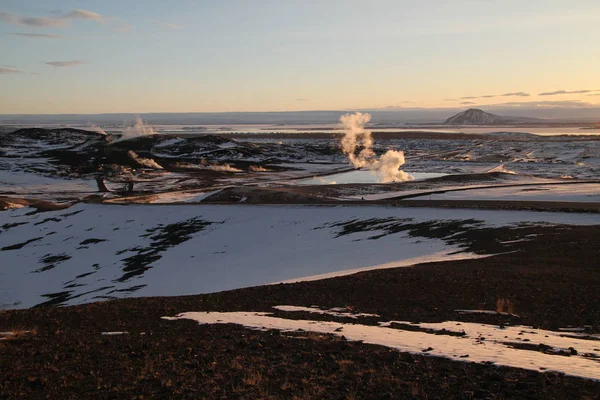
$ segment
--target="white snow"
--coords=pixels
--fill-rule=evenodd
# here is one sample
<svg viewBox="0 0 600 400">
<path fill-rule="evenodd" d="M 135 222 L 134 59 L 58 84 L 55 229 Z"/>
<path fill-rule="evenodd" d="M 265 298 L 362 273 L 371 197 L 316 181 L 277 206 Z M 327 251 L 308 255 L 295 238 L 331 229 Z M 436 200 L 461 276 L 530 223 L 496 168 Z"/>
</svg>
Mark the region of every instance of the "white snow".
<svg viewBox="0 0 600 400">
<path fill-rule="evenodd" d="M 576 184 L 555 184 L 528 186 L 509 187 L 483 188 L 455 191 L 450 191 L 443 193 L 411 198 L 411 200 L 427 199 L 428 200 L 498 200 L 543 201 L 586 202 L 600 202 L 600 184 L 596 183 L 580 183 Z"/>
<path fill-rule="evenodd" d="M 342 336 L 349 340 L 384 346 L 411 353 L 450 358 L 454 360 L 468 362 L 490 362 L 497 365 L 540 371 L 554 371 L 585 378 L 600 380 L 600 369 L 597 361 L 584 356 L 600 357 L 600 352 L 594 350 L 598 345 L 596 341 L 574 338 L 566 338 L 555 332 L 519 326 L 502 328 L 490 325 L 452 321 L 440 323 L 430 323 L 412 324 L 417 327 L 439 331 L 443 329 L 454 332 L 464 332 L 464 336 L 454 336 L 389 328 L 395 321 L 383 322 L 378 326 L 347 323 L 301 320 L 294 320 L 272 317 L 270 313 L 258 312 L 186 312 L 173 317 L 162 317 L 168 320 L 190 319 L 202 324 L 234 324 L 257 330 L 278 330 L 286 332 L 304 331 Z M 571 348 L 577 349 L 578 355 L 565 356 L 515 348 L 510 346 L 524 343 L 536 346 L 540 344 L 551 346 L 553 353 Z M 401 324 L 410 324 L 406 322 L 397 322 Z"/>
<path fill-rule="evenodd" d="M 219 192 L 221 189 L 217 190 L 209 191 L 182 191 L 168 192 L 156 194 L 150 197 L 149 203 L 154 204 L 164 204 L 187 203 L 199 202 L 212 195 Z"/>
<path fill-rule="evenodd" d="M 362 313 L 354 313 L 349 310 L 345 308 L 333 308 L 328 310 L 324 310 L 317 307 L 303 307 L 299 306 L 279 305 L 272 308 L 282 311 L 289 312 L 306 312 L 319 314 L 324 315 L 329 315 L 337 317 L 342 317 L 355 319 L 359 317 L 380 317 L 376 314 Z"/>
<path fill-rule="evenodd" d="M 0 235 L 0 249 L 35 240 L 18 249 L 0 251 L 0 308 L 30 307 L 48 300 L 50 295 L 66 292 L 65 304 L 76 304 L 114 297 L 147 296 L 169 296 L 212 292 L 273 283 L 326 278 L 378 268 L 391 268 L 424 262 L 476 257 L 469 253 L 462 253 L 459 245 L 449 245 L 442 239 L 412 237 L 405 233 L 388 234 L 376 240 L 365 240 L 370 237 L 386 233 L 379 229 L 338 236 L 341 228 L 331 227 L 336 223 L 358 220 L 395 218 L 413 223 L 431 221 L 480 220 L 468 226 L 504 226 L 528 222 L 537 223 L 588 225 L 600 224 L 600 215 L 514 211 L 460 210 L 384 207 L 311 207 L 307 206 L 193 205 L 112 205 L 78 204 L 69 209 L 28 215 L 28 208 L 0 212 L 0 226 L 25 223 L 2 231 Z M 132 256 L 141 257 L 156 247 L 151 237 L 161 233 L 157 228 L 171 224 L 181 224 L 194 218 L 213 223 L 203 230 L 190 235 L 190 239 L 160 252 L 157 259 L 129 268 L 123 260 Z M 63 255 L 71 258 L 45 264 L 41 259 L 47 256 Z M 87 239 L 102 239 L 99 243 L 81 244 Z"/>
<path fill-rule="evenodd" d="M 163 141 L 155 144 L 154 147 L 157 148 L 162 148 L 171 146 L 180 143 L 186 142 L 186 139 L 173 137 L 175 138 L 170 138 Z"/>
<path fill-rule="evenodd" d="M 510 240 L 505 241 L 501 241 L 498 243 L 505 244 L 511 244 L 530 241 L 533 239 L 527 238 L 522 238 L 524 239 Z"/>
<path fill-rule="evenodd" d="M 519 317 L 518 315 L 505 312 L 499 312 L 492 310 L 477 310 L 461 309 L 457 309 L 453 311 L 455 311 L 459 313 L 460 314 L 484 314 L 499 315 L 510 316 Z"/>
<path fill-rule="evenodd" d="M 429 194 L 433 191 L 443 190 L 448 194 L 452 194 L 455 190 L 457 194 L 462 192 L 469 193 L 480 190 L 492 189 L 488 185 L 484 185 L 478 183 L 470 185 L 445 185 L 442 187 L 430 187 L 411 189 L 396 191 L 390 191 L 372 192 L 364 194 L 353 194 L 345 196 L 340 196 L 340 199 L 351 200 L 380 200 L 403 196 L 415 196 L 409 199 L 434 199 L 441 195 Z M 508 187 L 516 191 L 520 189 L 533 189 L 538 186 L 534 184 L 549 183 L 547 184 L 557 183 L 557 180 L 544 179 L 540 178 L 529 178 L 519 187 L 515 187 L 515 183 L 511 182 L 503 183 L 497 183 L 493 184 L 494 188 L 500 190 Z M 463 199 L 470 199 L 470 197 L 465 193 Z M 416 196 L 419 194 L 423 196 Z"/>
</svg>

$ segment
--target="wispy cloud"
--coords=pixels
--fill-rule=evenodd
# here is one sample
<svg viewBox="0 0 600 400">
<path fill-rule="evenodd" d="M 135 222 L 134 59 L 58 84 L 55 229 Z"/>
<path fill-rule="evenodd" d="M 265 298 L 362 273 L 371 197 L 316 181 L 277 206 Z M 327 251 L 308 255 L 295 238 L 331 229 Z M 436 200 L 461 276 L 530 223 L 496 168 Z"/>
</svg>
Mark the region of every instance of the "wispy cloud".
<svg viewBox="0 0 600 400">
<path fill-rule="evenodd" d="M 90 20 L 95 21 L 102 24 L 106 23 L 107 19 L 101 15 L 97 13 L 91 11 L 79 9 L 75 9 L 66 14 L 61 18 L 66 19 L 77 19 Z"/>
<path fill-rule="evenodd" d="M 158 22 L 157 24 L 162 27 L 170 29 L 182 29 L 183 27 L 182 25 L 166 22 Z"/>
<path fill-rule="evenodd" d="M 15 67 L 11 66 L 0 66 L 0 74 L 15 74 L 22 73 L 24 72 Z"/>
<path fill-rule="evenodd" d="M 83 64 L 83 61 L 78 60 L 75 60 L 71 61 L 56 61 L 46 62 L 44 63 L 50 66 L 62 68 L 63 67 L 70 67 L 79 65 Z"/>
<path fill-rule="evenodd" d="M 597 107 L 597 105 L 588 102 L 580 101 L 534 101 L 530 102 L 509 102 L 497 104 L 490 105 L 487 107 L 491 107 L 522 108 L 576 108 Z"/>
<path fill-rule="evenodd" d="M 469 101 L 466 101 L 464 102 L 459 103 L 462 105 L 472 105 L 477 104 L 477 103 Z"/>
<path fill-rule="evenodd" d="M 529 97 L 530 95 L 529 93 L 523 92 L 512 92 L 510 93 L 506 93 L 499 96 L 506 97 L 514 96 L 521 97 Z"/>
<path fill-rule="evenodd" d="M 469 96 L 461 97 L 460 100 L 468 100 L 486 98 L 507 97 L 515 96 L 522 97 L 526 97 L 530 96 L 530 94 L 525 92 L 512 92 L 510 93 L 506 93 L 497 95 L 493 94 L 489 94 L 480 96 Z M 446 99 L 445 101 L 452 101 L 447 99 Z"/>
<path fill-rule="evenodd" d="M 38 39 L 57 39 L 64 38 L 64 36 L 60 35 L 46 33 L 42 34 L 30 33 L 7 33 L 10 35 L 29 38 Z"/>
<path fill-rule="evenodd" d="M 589 90 L 585 89 L 587 90 L 576 90 L 572 91 L 564 90 L 560 90 L 551 92 L 547 92 L 539 93 L 539 96 L 551 96 L 556 95 L 577 94 L 583 94 L 592 92 L 594 90 Z"/>
<path fill-rule="evenodd" d="M 298 101 L 303 102 L 301 101 L 306 101 L 309 99 L 303 98 L 297 98 L 296 101 Z"/>
<path fill-rule="evenodd" d="M 399 110 L 411 108 L 415 108 L 415 105 L 419 103 L 412 101 L 400 101 L 396 103 L 396 104 L 383 107 L 377 107 L 372 109 L 379 110 Z"/>
<path fill-rule="evenodd" d="M 594 93 L 592 94 L 587 94 L 587 96 L 600 96 L 600 93 Z"/>
<path fill-rule="evenodd" d="M 68 25 L 68 21 L 66 19 L 58 17 L 26 17 L 8 13 L 4 12 L 0 12 L 0 20 L 9 23 L 19 25 L 23 25 L 33 27 L 40 27 L 59 28 L 64 27 Z"/>
<path fill-rule="evenodd" d="M 0 12 L 0 20 L 12 24 L 25 26 L 35 28 L 63 28 L 69 26 L 72 20 L 77 20 L 90 21 L 105 25 L 110 25 L 112 29 L 120 31 L 131 30 L 132 26 L 123 22 L 119 18 L 107 17 L 92 11 L 80 9 L 76 9 L 66 12 L 51 12 L 52 16 L 44 17 L 30 17 L 13 14 L 5 12 Z"/>
</svg>

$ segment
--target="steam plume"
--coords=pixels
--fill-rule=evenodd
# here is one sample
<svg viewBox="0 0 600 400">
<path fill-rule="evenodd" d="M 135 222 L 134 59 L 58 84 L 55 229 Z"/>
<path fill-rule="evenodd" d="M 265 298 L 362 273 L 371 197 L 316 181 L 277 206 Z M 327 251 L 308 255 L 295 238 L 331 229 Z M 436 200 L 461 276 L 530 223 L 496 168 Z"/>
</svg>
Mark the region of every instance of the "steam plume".
<svg viewBox="0 0 600 400">
<path fill-rule="evenodd" d="M 371 131 L 365 129 L 365 125 L 371 120 L 371 114 L 358 112 L 353 114 L 346 114 L 340 117 L 340 122 L 344 128 L 345 134 L 341 142 L 341 148 L 352 164 L 357 168 L 367 168 L 373 172 L 377 177 L 378 181 L 384 183 L 398 181 L 405 181 L 415 179 L 399 168 L 405 163 L 404 152 L 401 151 L 389 150 L 378 159 L 373 150 L 373 139 L 371 135 Z M 357 153 L 358 148 L 362 149 Z"/>
<path fill-rule="evenodd" d="M 97 132 L 102 134 L 107 135 L 107 132 L 102 128 L 99 125 L 93 124 L 87 128 L 91 131 Z"/>
<path fill-rule="evenodd" d="M 270 170 L 261 166 L 257 165 L 250 165 L 249 170 L 249 171 L 254 172 L 269 172 Z"/>
<path fill-rule="evenodd" d="M 157 163 L 157 162 L 152 159 L 139 157 L 138 154 L 133 151 L 129 151 L 128 154 L 134 161 L 141 165 L 149 168 L 158 169 L 163 169 L 163 167 Z"/>
<path fill-rule="evenodd" d="M 215 171 L 226 172 L 243 172 L 242 170 L 234 167 L 232 167 L 228 164 L 223 164 L 225 165 L 210 165 L 205 168 Z"/>
<path fill-rule="evenodd" d="M 210 170 L 222 172 L 244 172 L 243 170 L 233 167 L 229 164 L 217 165 L 208 165 L 205 161 L 200 164 L 178 163 L 174 164 L 175 167 L 183 169 L 206 170 Z"/>
<path fill-rule="evenodd" d="M 145 125 L 142 119 L 138 116 L 134 125 L 132 126 L 128 126 L 124 128 L 118 141 L 131 139 L 144 136 L 148 136 L 153 135 L 157 133 L 152 126 Z"/>
</svg>

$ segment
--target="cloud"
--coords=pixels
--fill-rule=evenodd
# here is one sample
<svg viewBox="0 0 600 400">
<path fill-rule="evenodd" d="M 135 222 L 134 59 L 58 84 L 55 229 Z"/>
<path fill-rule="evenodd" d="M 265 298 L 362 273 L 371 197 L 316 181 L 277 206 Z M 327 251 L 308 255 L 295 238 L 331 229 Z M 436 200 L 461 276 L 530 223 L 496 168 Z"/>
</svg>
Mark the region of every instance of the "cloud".
<svg viewBox="0 0 600 400">
<path fill-rule="evenodd" d="M 55 39 L 64 38 L 64 36 L 60 35 L 52 34 L 44 33 L 46 34 L 26 33 L 9 33 L 10 35 L 24 37 L 38 39 Z"/>
<path fill-rule="evenodd" d="M 413 105 L 418 104 L 418 103 L 414 101 L 400 101 L 395 104 L 382 107 L 373 108 L 373 110 L 382 110 L 380 109 L 389 110 L 400 110 L 410 108 L 415 106 Z"/>
<path fill-rule="evenodd" d="M 587 94 L 587 96 L 600 96 L 600 93 L 595 93 L 593 94 Z"/>
<path fill-rule="evenodd" d="M 83 64 L 83 61 L 78 60 L 75 60 L 71 61 L 59 61 L 45 62 L 47 65 L 55 67 L 70 67 L 79 65 Z"/>
<path fill-rule="evenodd" d="M 0 66 L 0 74 L 16 74 L 24 72 L 20 70 L 15 67 L 9 66 Z"/>
<path fill-rule="evenodd" d="M 107 17 L 92 11 L 80 9 L 75 9 L 65 13 L 53 11 L 49 17 L 27 17 L 4 12 L 0 12 L 0 20 L 9 23 L 17 25 L 22 25 L 35 28 L 63 28 L 69 26 L 72 20 L 79 20 L 90 21 L 102 24 L 110 24 L 113 29 L 118 31 L 131 30 L 132 26 L 125 23 L 117 18 Z"/>
<path fill-rule="evenodd" d="M 576 90 L 572 91 L 564 90 L 557 90 L 559 91 L 547 92 L 539 93 L 539 96 L 551 96 L 556 95 L 575 94 L 583 94 L 588 93 L 593 91 L 591 90 Z"/>
<path fill-rule="evenodd" d="M 309 99 L 303 98 L 297 98 L 296 101 L 306 101 Z"/>
<path fill-rule="evenodd" d="M 597 105 L 592 103 L 581 101 L 533 101 L 531 102 L 509 102 L 497 104 L 490 105 L 486 105 L 486 107 L 491 107 L 522 108 L 576 108 L 597 107 Z"/>
<path fill-rule="evenodd" d="M 158 22 L 158 26 L 159 25 L 162 27 L 170 29 L 182 29 L 183 27 L 182 25 L 174 24 L 175 23 L 162 22 Z"/>
<path fill-rule="evenodd" d="M 9 23 L 19 25 L 23 25 L 33 27 L 44 27 L 57 28 L 64 27 L 68 25 L 68 21 L 63 18 L 49 17 L 25 17 L 12 14 L 4 12 L 0 12 L 0 20 Z"/>
<path fill-rule="evenodd" d="M 91 11 L 79 9 L 75 9 L 63 16 L 62 18 L 67 19 L 75 19 L 92 20 L 102 24 L 106 23 L 106 18 L 99 14 Z"/>
<path fill-rule="evenodd" d="M 459 103 L 462 105 L 472 105 L 477 104 L 477 103 L 469 101 L 466 101 L 464 102 Z"/>
<path fill-rule="evenodd" d="M 506 93 L 498 95 L 488 94 L 489 95 L 475 96 L 471 96 L 461 97 L 460 100 L 468 100 L 486 98 L 507 97 L 514 96 L 523 97 L 527 97 L 531 95 L 529 93 L 521 92 L 512 92 L 510 93 Z M 445 101 L 452 101 L 452 99 L 445 99 Z"/>
<path fill-rule="evenodd" d="M 530 95 L 529 93 L 521 92 L 513 92 L 509 93 L 506 93 L 499 96 L 506 97 L 512 96 L 523 97 L 529 97 Z"/>
</svg>

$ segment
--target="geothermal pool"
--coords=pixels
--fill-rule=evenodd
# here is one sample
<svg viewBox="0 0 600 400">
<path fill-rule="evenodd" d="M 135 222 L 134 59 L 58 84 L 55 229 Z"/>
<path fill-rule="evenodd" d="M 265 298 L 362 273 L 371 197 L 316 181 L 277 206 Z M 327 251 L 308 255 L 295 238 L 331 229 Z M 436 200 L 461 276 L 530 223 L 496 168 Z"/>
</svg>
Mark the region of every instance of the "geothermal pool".
<svg viewBox="0 0 600 400">
<path fill-rule="evenodd" d="M 376 174 L 374 171 L 364 170 L 354 170 L 356 171 L 345 172 L 299 180 L 296 183 L 300 185 L 317 185 L 340 184 L 357 184 L 380 183 Z M 413 172 L 406 172 L 409 174 L 416 180 L 422 180 L 440 177 L 448 174 L 441 173 Z"/>
</svg>

